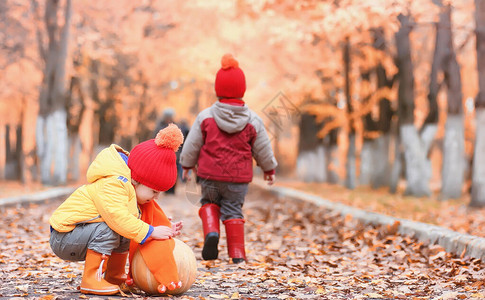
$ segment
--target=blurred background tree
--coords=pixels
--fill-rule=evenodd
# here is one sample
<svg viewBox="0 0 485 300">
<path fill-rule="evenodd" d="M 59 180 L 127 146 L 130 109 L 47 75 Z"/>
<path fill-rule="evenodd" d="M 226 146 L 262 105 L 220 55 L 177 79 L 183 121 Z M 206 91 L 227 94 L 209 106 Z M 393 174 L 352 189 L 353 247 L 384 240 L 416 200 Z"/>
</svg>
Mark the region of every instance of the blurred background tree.
<svg viewBox="0 0 485 300">
<path fill-rule="evenodd" d="M 430 0 L 418 1 L 406 0 L 274 1 L 270 0 L 194 1 L 183 3 L 172 1 L 135 1 L 7 0 L 0 3 L 0 86 L 0 179 L 19 180 L 27 184 L 38 181 L 51 185 L 83 180 L 87 167 L 99 150 L 114 142 L 129 150 L 140 141 L 150 138 L 163 109 L 173 106 L 179 118 L 191 123 L 197 113 L 215 102 L 213 83 L 221 55 L 230 51 L 238 58 L 247 78 L 246 103 L 264 118 L 280 163 L 278 173 L 288 179 L 341 184 L 351 189 L 362 184 L 421 197 L 438 191 L 443 200 L 471 194 L 471 205 L 485 206 L 485 176 L 483 118 L 483 48 L 484 4 L 482 0 L 470 1 Z"/>
</svg>

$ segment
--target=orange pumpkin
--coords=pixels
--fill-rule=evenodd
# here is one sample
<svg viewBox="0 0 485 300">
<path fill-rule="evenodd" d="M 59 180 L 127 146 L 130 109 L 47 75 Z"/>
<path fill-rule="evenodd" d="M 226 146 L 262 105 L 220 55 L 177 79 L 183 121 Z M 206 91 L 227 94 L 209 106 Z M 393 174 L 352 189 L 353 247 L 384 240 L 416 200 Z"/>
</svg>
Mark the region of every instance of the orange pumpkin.
<svg viewBox="0 0 485 300">
<path fill-rule="evenodd" d="M 195 281 L 197 270 L 197 265 L 195 256 L 191 248 L 183 242 L 178 239 L 174 238 L 175 244 L 173 254 L 177 267 L 179 278 L 182 283 L 182 287 L 171 291 L 167 290 L 166 294 L 170 294 L 175 295 L 183 293 L 187 291 Z M 132 265 L 132 276 L 135 284 L 141 289 L 149 294 L 159 294 L 157 288 L 159 284 L 147 266 L 138 249 L 133 256 Z"/>
</svg>

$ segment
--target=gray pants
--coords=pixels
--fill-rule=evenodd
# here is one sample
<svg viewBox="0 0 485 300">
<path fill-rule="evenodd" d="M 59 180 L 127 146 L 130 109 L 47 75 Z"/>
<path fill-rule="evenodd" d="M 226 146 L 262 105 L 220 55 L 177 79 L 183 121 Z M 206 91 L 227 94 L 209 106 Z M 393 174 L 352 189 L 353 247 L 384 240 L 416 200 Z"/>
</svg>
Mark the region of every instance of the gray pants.
<svg viewBox="0 0 485 300">
<path fill-rule="evenodd" d="M 202 197 L 200 202 L 202 206 L 209 203 L 213 203 L 220 206 L 221 218 L 222 221 L 233 219 L 243 219 L 242 208 L 248 189 L 248 183 L 236 183 L 216 181 L 206 180 L 202 180 L 200 181 Z"/>
<path fill-rule="evenodd" d="M 113 252 L 121 253 L 129 250 L 130 240 L 120 235 L 114 231 L 104 222 L 99 222 L 97 223 L 78 224 L 71 232 L 58 232 L 55 230 L 51 230 L 50 241 L 50 246 L 55 254 L 62 259 L 69 261 L 81 261 L 85 260 L 87 248 L 99 253 L 109 255 Z"/>
</svg>

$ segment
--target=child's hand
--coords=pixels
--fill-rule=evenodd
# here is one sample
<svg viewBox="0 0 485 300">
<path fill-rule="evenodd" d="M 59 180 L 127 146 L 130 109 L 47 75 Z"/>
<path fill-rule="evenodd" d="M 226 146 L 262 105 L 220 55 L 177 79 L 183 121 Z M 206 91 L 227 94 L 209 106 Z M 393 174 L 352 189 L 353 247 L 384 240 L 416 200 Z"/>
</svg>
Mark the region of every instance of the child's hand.
<svg viewBox="0 0 485 300">
<path fill-rule="evenodd" d="M 273 185 L 273 184 L 275 180 L 275 175 L 273 174 L 269 175 L 271 174 L 264 174 L 264 180 L 267 181 L 268 186 L 269 185 Z"/>
<path fill-rule="evenodd" d="M 189 172 L 193 169 L 185 169 L 184 167 L 182 177 L 185 180 L 190 181 L 190 179 Z"/>
<path fill-rule="evenodd" d="M 174 235 L 174 231 L 171 227 L 165 226 L 156 226 L 158 227 L 154 227 L 154 229 L 151 235 L 151 238 L 155 239 L 164 240 L 172 238 Z"/>
<path fill-rule="evenodd" d="M 184 180 L 191 181 L 191 179 L 189 175 L 190 171 L 194 170 L 194 173 L 197 173 L 197 166 L 194 167 L 189 169 L 183 168 L 183 172 L 182 177 Z"/>
<path fill-rule="evenodd" d="M 181 232 L 182 227 L 183 229 L 183 223 L 182 221 L 178 221 L 180 222 L 172 223 L 172 228 L 174 235 L 174 237 L 179 235 Z"/>
</svg>

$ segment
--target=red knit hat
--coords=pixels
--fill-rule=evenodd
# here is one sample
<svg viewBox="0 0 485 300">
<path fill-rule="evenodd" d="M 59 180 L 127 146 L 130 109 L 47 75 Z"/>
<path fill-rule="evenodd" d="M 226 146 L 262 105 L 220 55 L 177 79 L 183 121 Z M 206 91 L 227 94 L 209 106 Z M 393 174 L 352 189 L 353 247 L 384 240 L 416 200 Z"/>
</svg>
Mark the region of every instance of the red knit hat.
<svg viewBox="0 0 485 300">
<path fill-rule="evenodd" d="M 180 129 L 174 124 L 170 124 L 169 126 L 159 131 L 155 139 L 148 140 L 137 145 L 132 149 L 128 158 L 128 166 L 131 171 L 131 178 L 136 181 L 148 187 L 157 191 L 166 191 L 175 185 L 177 178 L 176 156 L 175 153 L 183 142 L 183 135 Z"/>
<path fill-rule="evenodd" d="M 238 61 L 230 54 L 225 54 L 221 60 L 221 69 L 217 73 L 215 81 L 215 89 L 217 97 L 230 98 L 243 98 L 246 88 L 245 76 L 243 72 L 239 67 Z"/>
</svg>

